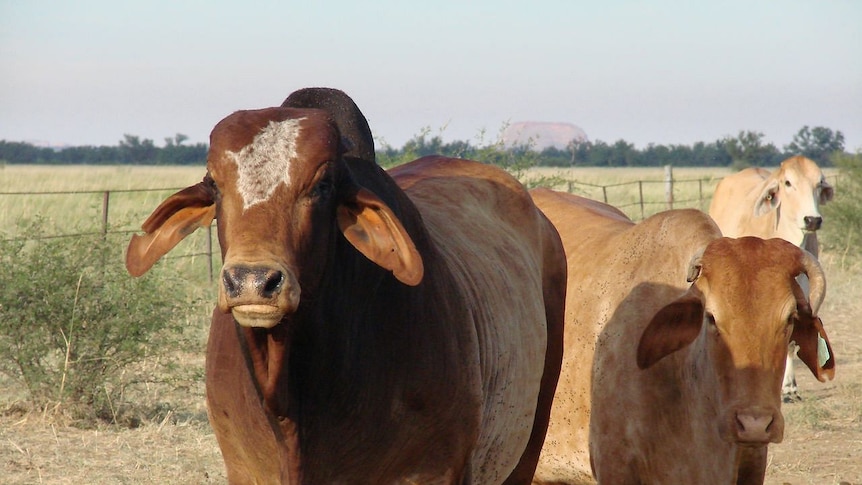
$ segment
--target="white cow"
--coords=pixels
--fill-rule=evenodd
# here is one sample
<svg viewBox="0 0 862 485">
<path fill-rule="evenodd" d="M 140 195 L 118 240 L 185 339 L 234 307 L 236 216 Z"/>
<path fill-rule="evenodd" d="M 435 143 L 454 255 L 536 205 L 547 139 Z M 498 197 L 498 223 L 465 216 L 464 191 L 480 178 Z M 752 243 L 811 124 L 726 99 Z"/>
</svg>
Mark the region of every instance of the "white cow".
<svg viewBox="0 0 862 485">
<path fill-rule="evenodd" d="M 761 168 L 749 168 L 722 179 L 716 188 L 709 211 L 724 235 L 730 237 L 753 236 L 764 238 L 782 238 L 805 249 L 816 257 L 820 254 L 816 232 L 821 226 L 823 220 L 818 206 L 829 201 L 834 197 L 834 188 L 827 183 L 821 170 L 814 161 L 802 156 L 795 156 L 784 160 L 774 173 Z M 800 399 L 796 382 L 793 361 L 797 346 L 790 344 L 782 389 L 783 401 L 790 402 Z M 807 282 L 801 281 L 802 286 L 807 289 Z"/>
</svg>

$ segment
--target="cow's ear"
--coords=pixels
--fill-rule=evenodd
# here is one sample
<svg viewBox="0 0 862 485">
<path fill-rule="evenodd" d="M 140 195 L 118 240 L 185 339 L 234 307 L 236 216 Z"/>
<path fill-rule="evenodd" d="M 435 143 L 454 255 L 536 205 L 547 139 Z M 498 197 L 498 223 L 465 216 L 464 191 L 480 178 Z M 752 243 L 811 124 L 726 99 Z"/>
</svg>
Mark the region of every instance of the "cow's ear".
<svg viewBox="0 0 862 485">
<path fill-rule="evenodd" d="M 690 344 L 697 338 L 702 325 L 704 314 L 704 306 L 698 293 L 691 290 L 683 296 L 659 310 L 645 329 L 639 341 L 637 352 L 637 364 L 640 369 L 647 369 L 666 356 Z"/>
<path fill-rule="evenodd" d="M 820 318 L 802 311 L 794 323 L 791 340 L 796 342 L 799 347 L 797 355 L 806 365 L 817 379 L 822 382 L 833 379 L 835 371 L 835 362 L 834 353 Z"/>
<path fill-rule="evenodd" d="M 141 227 L 147 233 L 142 236 L 136 234 L 132 236 L 126 254 L 126 268 L 132 276 L 140 276 L 147 272 L 157 261 L 183 239 L 200 227 L 209 226 L 215 216 L 215 204 L 204 181 L 174 194 L 161 203 Z"/>
<path fill-rule="evenodd" d="M 762 216 L 777 208 L 780 203 L 779 188 L 779 184 L 777 180 L 770 180 L 759 196 L 758 200 L 755 205 L 754 212 L 755 216 Z"/>
<path fill-rule="evenodd" d="M 819 204 L 825 204 L 833 199 L 834 195 L 834 189 L 824 178 L 820 184 L 820 189 Z"/>
<path fill-rule="evenodd" d="M 403 283 L 412 286 L 419 285 L 424 273 L 423 261 L 412 240 L 397 217 L 387 205 L 370 191 L 360 187 L 355 196 L 350 200 L 339 205 L 337 212 L 338 225 L 345 237 L 355 248 L 369 259 L 381 267 L 391 271 L 396 278 Z"/>
</svg>

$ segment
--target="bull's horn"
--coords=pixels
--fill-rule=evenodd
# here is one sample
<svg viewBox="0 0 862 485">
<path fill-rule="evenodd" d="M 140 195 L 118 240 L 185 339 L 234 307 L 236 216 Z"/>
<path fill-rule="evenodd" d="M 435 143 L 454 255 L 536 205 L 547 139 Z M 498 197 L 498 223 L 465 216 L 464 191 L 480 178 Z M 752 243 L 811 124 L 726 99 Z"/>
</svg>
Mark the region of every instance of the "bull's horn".
<svg viewBox="0 0 862 485">
<path fill-rule="evenodd" d="M 801 273 L 805 273 L 808 278 L 810 287 L 809 294 L 809 303 L 811 307 L 812 315 L 816 316 L 825 297 L 826 285 L 825 275 L 819 262 L 812 254 L 805 250 L 801 250 L 803 255 L 801 262 L 802 266 Z"/>
</svg>

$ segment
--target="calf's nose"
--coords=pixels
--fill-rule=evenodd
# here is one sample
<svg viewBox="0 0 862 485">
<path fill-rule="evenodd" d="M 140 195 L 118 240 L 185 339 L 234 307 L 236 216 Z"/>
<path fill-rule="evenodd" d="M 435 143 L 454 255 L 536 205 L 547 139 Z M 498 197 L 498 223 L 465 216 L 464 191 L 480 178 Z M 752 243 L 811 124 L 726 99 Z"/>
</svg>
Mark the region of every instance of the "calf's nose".
<svg viewBox="0 0 862 485">
<path fill-rule="evenodd" d="M 804 219 L 805 229 L 809 231 L 816 231 L 820 229 L 822 222 L 822 217 L 818 216 L 805 216 Z"/>
<path fill-rule="evenodd" d="M 737 411 L 736 416 L 736 437 L 738 442 L 757 444 L 761 443 L 778 442 L 783 438 L 783 424 L 780 415 L 777 411 L 767 408 L 756 407 Z"/>
</svg>

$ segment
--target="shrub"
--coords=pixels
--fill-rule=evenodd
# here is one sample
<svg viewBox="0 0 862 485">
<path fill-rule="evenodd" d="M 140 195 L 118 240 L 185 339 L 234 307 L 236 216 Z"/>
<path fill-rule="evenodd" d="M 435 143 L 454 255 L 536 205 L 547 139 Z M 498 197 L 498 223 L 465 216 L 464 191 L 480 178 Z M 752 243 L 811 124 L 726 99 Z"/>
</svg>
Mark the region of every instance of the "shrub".
<svg viewBox="0 0 862 485">
<path fill-rule="evenodd" d="M 862 242 L 862 152 L 854 155 L 840 153 L 833 156 L 832 160 L 834 165 L 839 168 L 839 176 L 835 185 L 835 196 L 832 202 L 823 206 L 822 210 L 824 215 L 823 237 L 819 239 L 823 245 L 833 250 L 849 255 L 855 253 L 854 248 L 858 248 Z"/>
<path fill-rule="evenodd" d="M 42 238 L 43 234 L 57 234 L 57 230 L 45 228 L 47 220 L 18 223 L 21 239 L 0 241 L 0 372 L 23 384 L 32 405 L 43 410 L 63 408 L 77 418 L 97 417 L 114 422 L 122 409 L 126 389 L 134 384 L 160 382 L 176 378 L 177 350 L 188 348 L 187 315 L 195 305 L 182 305 L 176 296 L 183 294 L 182 282 L 157 268 L 152 273 L 137 279 L 130 277 L 123 268 L 120 241 L 112 243 L 101 236 Z"/>
</svg>

